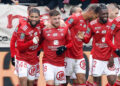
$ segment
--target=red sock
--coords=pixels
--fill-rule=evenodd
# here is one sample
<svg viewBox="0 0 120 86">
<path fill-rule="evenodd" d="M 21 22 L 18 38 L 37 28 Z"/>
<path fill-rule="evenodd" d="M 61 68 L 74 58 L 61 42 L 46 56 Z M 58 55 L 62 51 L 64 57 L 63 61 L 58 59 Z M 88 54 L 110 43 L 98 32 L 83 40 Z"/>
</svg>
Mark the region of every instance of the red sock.
<svg viewBox="0 0 120 86">
<path fill-rule="evenodd" d="M 73 83 L 73 86 L 86 86 L 86 84 L 85 84 Z"/>
<path fill-rule="evenodd" d="M 35 80 L 34 83 L 34 85 L 32 86 L 37 86 L 37 81 L 39 80 Z"/>
<path fill-rule="evenodd" d="M 115 84 L 113 85 L 116 86 L 120 86 L 120 81 L 116 80 Z"/>
<path fill-rule="evenodd" d="M 88 81 L 86 81 L 86 86 L 93 86 L 93 83 L 91 83 Z"/>
<path fill-rule="evenodd" d="M 46 84 L 46 86 L 56 86 L 54 85 L 50 85 Z"/>
</svg>

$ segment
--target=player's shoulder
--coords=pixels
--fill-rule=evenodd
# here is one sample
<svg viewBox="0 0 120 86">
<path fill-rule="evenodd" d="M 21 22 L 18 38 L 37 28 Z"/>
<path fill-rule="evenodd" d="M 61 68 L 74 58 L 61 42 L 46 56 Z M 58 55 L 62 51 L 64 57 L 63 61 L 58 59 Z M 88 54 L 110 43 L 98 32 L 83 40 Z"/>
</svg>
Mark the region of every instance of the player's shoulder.
<svg viewBox="0 0 120 86">
<path fill-rule="evenodd" d="M 118 17 L 117 17 L 112 21 L 115 22 L 120 22 L 120 16 Z"/>
<path fill-rule="evenodd" d="M 97 24 L 97 19 L 96 19 L 92 21 L 91 20 L 90 25 L 94 25 Z"/>
<path fill-rule="evenodd" d="M 21 22 L 25 22 L 29 19 L 26 17 L 20 17 L 19 20 L 20 24 Z"/>
</svg>

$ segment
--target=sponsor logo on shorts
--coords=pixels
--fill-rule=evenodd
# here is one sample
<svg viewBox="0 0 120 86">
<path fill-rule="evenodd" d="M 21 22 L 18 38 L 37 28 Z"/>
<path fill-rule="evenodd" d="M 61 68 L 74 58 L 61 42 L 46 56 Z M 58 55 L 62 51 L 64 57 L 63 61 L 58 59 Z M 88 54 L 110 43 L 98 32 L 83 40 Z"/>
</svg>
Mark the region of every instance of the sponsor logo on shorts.
<svg viewBox="0 0 120 86">
<path fill-rule="evenodd" d="M 83 60 L 80 62 L 80 66 L 84 71 L 86 69 L 86 65 L 85 60 Z"/>
<path fill-rule="evenodd" d="M 29 69 L 29 75 L 34 76 L 36 72 L 36 68 L 37 67 L 33 66 Z"/>
<path fill-rule="evenodd" d="M 59 81 L 65 80 L 65 75 L 64 71 L 59 71 L 56 76 L 57 80 L 61 80 Z"/>
</svg>

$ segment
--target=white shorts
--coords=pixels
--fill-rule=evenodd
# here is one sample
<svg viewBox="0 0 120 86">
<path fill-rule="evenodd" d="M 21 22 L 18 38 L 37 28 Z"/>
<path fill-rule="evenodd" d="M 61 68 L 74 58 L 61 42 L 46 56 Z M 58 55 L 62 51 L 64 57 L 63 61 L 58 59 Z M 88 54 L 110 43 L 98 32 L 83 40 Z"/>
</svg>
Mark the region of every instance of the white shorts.
<svg viewBox="0 0 120 86">
<path fill-rule="evenodd" d="M 73 72 L 74 73 L 77 74 L 77 73 L 81 73 L 85 74 L 86 72 L 86 68 L 85 59 L 84 58 L 80 59 L 74 59 L 66 57 L 65 59 L 66 69 L 66 76 L 71 76 Z"/>
<path fill-rule="evenodd" d="M 44 63 L 43 66 L 44 76 L 46 81 L 53 80 L 54 80 L 55 85 L 58 85 L 66 83 L 66 77 L 65 74 L 66 76 L 65 71 L 65 67 L 64 66 L 60 66 L 59 68 L 59 66 L 55 66 L 51 64 L 47 63 Z"/>
<path fill-rule="evenodd" d="M 107 67 L 108 61 L 104 61 L 93 59 L 93 68 L 92 66 L 93 70 L 93 73 L 91 74 L 95 77 L 98 77 L 104 74 L 107 75 L 116 75 L 116 69 L 115 65 L 111 68 L 109 68 Z"/>
<path fill-rule="evenodd" d="M 71 77 L 70 75 L 70 79 L 77 79 L 77 78 L 75 73 L 72 73 Z"/>
<path fill-rule="evenodd" d="M 92 54 L 90 54 L 89 59 L 89 75 L 92 75 L 92 67 L 93 61 Z"/>
<path fill-rule="evenodd" d="M 114 63 L 116 68 L 117 76 L 119 76 L 120 74 L 120 57 L 116 57 L 115 59 L 114 57 Z"/>
<path fill-rule="evenodd" d="M 34 80 L 39 78 L 40 74 L 40 64 L 38 63 L 35 65 L 31 65 L 25 62 L 26 61 L 21 61 L 16 59 L 15 64 L 15 72 L 16 72 L 18 77 L 27 77 L 29 81 L 30 80 Z"/>
</svg>

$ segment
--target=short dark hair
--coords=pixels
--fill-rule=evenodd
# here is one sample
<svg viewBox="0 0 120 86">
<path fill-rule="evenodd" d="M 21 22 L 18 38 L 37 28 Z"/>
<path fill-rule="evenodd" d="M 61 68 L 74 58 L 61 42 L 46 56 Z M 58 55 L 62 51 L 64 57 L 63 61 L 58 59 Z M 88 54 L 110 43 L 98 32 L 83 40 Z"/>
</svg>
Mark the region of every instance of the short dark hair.
<svg viewBox="0 0 120 86">
<path fill-rule="evenodd" d="M 49 12 L 49 16 L 55 16 L 60 15 L 60 12 L 56 10 L 52 10 Z"/>
<path fill-rule="evenodd" d="M 29 10 L 29 15 L 32 13 L 38 13 L 39 17 L 40 16 L 40 12 L 37 8 L 33 8 Z"/>
<path fill-rule="evenodd" d="M 76 11 L 76 7 L 72 7 L 70 10 L 69 16 L 70 15 L 71 15 Z"/>
<path fill-rule="evenodd" d="M 100 6 L 97 4 L 91 4 L 84 10 L 87 11 L 91 11 L 91 10 L 96 13 L 98 13 L 100 9 Z"/>
</svg>

